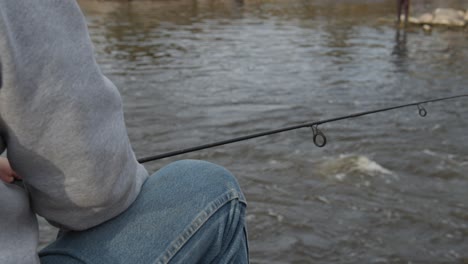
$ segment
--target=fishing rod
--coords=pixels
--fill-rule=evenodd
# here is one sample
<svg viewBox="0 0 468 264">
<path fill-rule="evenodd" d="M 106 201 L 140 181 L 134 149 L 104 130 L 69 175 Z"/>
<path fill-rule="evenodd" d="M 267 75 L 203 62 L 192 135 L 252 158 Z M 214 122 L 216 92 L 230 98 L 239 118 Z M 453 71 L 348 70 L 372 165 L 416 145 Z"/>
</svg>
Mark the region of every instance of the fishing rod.
<svg viewBox="0 0 468 264">
<path fill-rule="evenodd" d="M 160 154 L 146 157 L 138 159 L 138 162 L 143 163 L 180 155 L 205 149 L 212 148 L 233 143 L 270 135 L 303 128 L 311 128 L 313 133 L 313 142 L 318 147 L 323 147 L 327 144 L 327 139 L 325 135 L 318 127 L 319 125 L 338 121 L 348 119 L 384 112 L 407 107 L 417 106 L 419 115 L 424 118 L 427 114 L 427 110 L 423 106 L 423 104 L 454 99 L 464 97 L 468 97 L 468 94 L 462 94 L 460 95 L 450 96 L 405 104 L 394 106 L 356 113 L 348 115 L 312 122 L 305 122 L 301 124 L 286 127 L 252 134 L 225 140 L 215 142 L 192 147 Z"/>
</svg>

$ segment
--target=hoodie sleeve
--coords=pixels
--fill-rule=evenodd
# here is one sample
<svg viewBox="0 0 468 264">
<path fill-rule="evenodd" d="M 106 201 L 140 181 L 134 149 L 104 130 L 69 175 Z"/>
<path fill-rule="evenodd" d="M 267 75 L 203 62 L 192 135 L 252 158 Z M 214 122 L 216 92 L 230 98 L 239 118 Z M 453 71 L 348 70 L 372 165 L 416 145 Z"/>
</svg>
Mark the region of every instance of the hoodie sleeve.
<svg viewBox="0 0 468 264">
<path fill-rule="evenodd" d="M 36 217 L 29 206 L 28 195 L 24 189 L 14 184 L 7 184 L 0 181 L 0 263 L 5 264 L 27 263 L 32 264 L 39 264 L 39 259 L 37 254 L 37 250 L 39 242 L 38 235 L 39 231 Z"/>
<path fill-rule="evenodd" d="M 108 220 L 124 211 L 136 198 L 148 174 L 143 166 L 137 162 L 126 131 L 120 94 L 114 85 L 101 72 L 94 58 L 93 46 L 89 37 L 85 20 L 75 0 L 0 0 L 0 57 L 2 65 L 2 87 L 0 91 L 0 125 L 9 160 L 14 170 L 23 177 L 27 189 L 31 197 L 31 205 L 34 211 L 59 227 L 75 230 L 87 229 Z"/>
</svg>

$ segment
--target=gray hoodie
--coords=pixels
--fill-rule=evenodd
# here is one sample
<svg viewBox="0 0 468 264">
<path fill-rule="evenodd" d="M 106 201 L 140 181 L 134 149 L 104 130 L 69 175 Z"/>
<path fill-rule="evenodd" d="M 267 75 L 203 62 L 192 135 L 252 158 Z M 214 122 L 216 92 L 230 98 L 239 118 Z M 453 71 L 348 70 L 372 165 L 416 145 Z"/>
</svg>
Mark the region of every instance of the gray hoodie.
<svg viewBox="0 0 468 264">
<path fill-rule="evenodd" d="M 84 230 L 108 220 L 125 210 L 136 198 L 148 174 L 144 167 L 138 163 L 132 150 L 125 127 L 121 98 L 115 86 L 101 72 L 94 58 L 92 45 L 83 16 L 75 0 L 0 0 L 0 154 L 6 147 L 8 158 L 14 170 L 23 177 L 25 189 L 0 184 L 0 263 L 22 263 L 14 260 L 14 251 L 5 251 L 3 246 L 17 240 L 19 248 L 31 239 L 31 226 L 17 227 L 35 222 L 16 219 L 27 214 L 23 212 L 27 207 L 59 227 L 74 230 Z M 10 199 L 12 195 L 24 197 L 25 193 L 30 196 L 30 206 L 24 204 L 28 199 Z M 26 230 L 14 234 L 10 230 Z"/>
</svg>

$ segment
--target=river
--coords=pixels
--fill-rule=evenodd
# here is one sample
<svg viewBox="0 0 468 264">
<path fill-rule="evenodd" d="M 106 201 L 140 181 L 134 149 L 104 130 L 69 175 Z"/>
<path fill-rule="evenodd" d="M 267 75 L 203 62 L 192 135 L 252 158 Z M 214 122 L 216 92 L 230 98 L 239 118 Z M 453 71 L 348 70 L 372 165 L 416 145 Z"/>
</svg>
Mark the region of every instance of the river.
<svg viewBox="0 0 468 264">
<path fill-rule="evenodd" d="M 468 92 L 468 29 L 434 28 L 430 33 L 414 26 L 398 32 L 391 21 L 395 15 L 395 0 L 182 0 L 145 2 L 111 3 L 80 0 L 101 69 L 117 86 L 122 94 L 128 131 L 137 156 L 141 157 L 243 135 L 372 109 Z M 203 159 L 222 165 L 236 175 L 248 200 L 248 220 L 251 263 L 468 263 L 468 99 L 460 99 L 424 105 L 429 115 L 420 118 L 415 107 L 319 126 L 329 141 L 324 148 L 314 147 L 311 130 L 303 129 L 145 164 L 151 172 L 177 159 Z M 442 6 L 468 8 L 466 1 L 425 1 L 413 2 L 412 12 L 421 13 Z M 41 244 L 53 240 L 54 231 L 41 221 Z"/>
</svg>

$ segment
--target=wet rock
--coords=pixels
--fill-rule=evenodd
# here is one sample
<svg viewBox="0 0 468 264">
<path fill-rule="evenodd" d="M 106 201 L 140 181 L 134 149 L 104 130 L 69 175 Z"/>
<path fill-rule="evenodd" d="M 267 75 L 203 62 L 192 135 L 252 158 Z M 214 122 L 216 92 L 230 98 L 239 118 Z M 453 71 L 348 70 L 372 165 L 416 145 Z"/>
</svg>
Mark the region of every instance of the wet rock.
<svg viewBox="0 0 468 264">
<path fill-rule="evenodd" d="M 426 13 L 422 15 L 419 18 L 419 22 L 422 24 L 431 24 L 434 18 L 434 16 L 430 13 Z"/>
<path fill-rule="evenodd" d="M 464 12 L 459 10 L 442 8 L 439 8 L 434 11 L 434 18 L 432 23 L 435 24 L 445 25 L 452 26 L 464 26 L 465 22 L 464 18 L 465 14 Z"/>
<path fill-rule="evenodd" d="M 419 24 L 421 23 L 419 19 L 414 17 L 409 17 L 408 20 L 409 23 L 415 24 Z"/>
<path fill-rule="evenodd" d="M 408 21 L 413 24 L 426 25 L 434 26 L 436 25 L 453 26 L 462 27 L 468 24 L 468 9 L 466 13 L 465 11 L 448 8 L 438 8 L 432 13 L 426 13 L 416 18 L 410 17 Z"/>
</svg>

